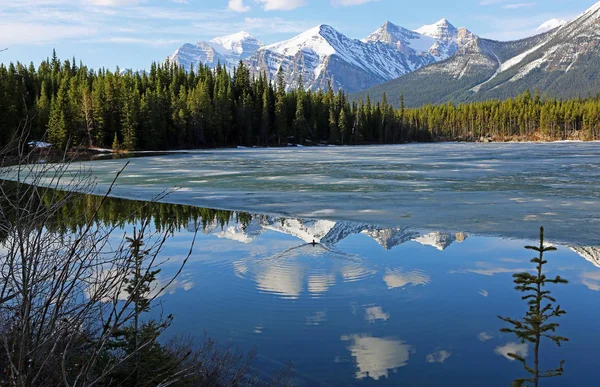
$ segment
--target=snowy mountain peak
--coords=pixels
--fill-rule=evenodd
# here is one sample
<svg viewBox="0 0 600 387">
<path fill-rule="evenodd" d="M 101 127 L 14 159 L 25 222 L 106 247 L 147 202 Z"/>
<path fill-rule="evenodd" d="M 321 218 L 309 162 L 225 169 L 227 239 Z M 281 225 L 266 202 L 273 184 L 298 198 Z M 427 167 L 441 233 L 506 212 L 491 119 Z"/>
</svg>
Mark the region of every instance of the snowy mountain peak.
<svg viewBox="0 0 600 387">
<path fill-rule="evenodd" d="M 538 27 L 535 31 L 537 33 L 542 33 L 547 32 L 554 29 L 562 26 L 568 23 L 566 20 L 563 20 L 554 18 L 545 22 Z"/>
<path fill-rule="evenodd" d="M 268 51 L 285 56 L 294 56 L 302 51 L 312 52 L 320 56 L 333 55 L 336 51 L 332 45 L 333 41 L 340 35 L 333 27 L 323 24 L 312 28 L 288 40 L 262 47 L 259 51 L 264 52 Z"/>
<path fill-rule="evenodd" d="M 226 36 L 214 38 L 209 43 L 216 51 L 223 55 L 230 61 L 236 62 L 245 59 L 255 53 L 263 44 L 247 32 L 242 31 L 240 32 Z"/>
<path fill-rule="evenodd" d="M 417 54 L 426 53 L 436 42 L 436 40 L 430 37 L 422 35 L 417 32 L 409 30 L 394 24 L 388 21 L 386 21 L 381 27 L 363 40 L 363 42 L 369 43 L 382 42 L 393 46 L 400 51 L 406 54 Z"/>
<path fill-rule="evenodd" d="M 238 64 L 240 60 L 245 60 L 254 54 L 263 44 L 247 32 L 242 31 L 231 35 L 215 38 L 207 42 L 201 41 L 195 44 L 186 43 L 172 54 L 168 59 L 173 63 L 177 63 L 187 69 L 193 66 L 197 68 L 202 65 L 206 65 L 214 69 L 219 62 L 231 70 Z"/>
<path fill-rule="evenodd" d="M 446 39 L 451 38 L 457 34 L 457 28 L 452 25 L 447 19 L 443 18 L 436 23 L 428 25 L 425 25 L 416 30 L 420 34 L 438 39 Z"/>
<path fill-rule="evenodd" d="M 582 15 L 589 14 L 587 13 L 592 13 L 600 10 L 600 2 L 597 2 L 585 11 L 584 12 Z"/>
</svg>

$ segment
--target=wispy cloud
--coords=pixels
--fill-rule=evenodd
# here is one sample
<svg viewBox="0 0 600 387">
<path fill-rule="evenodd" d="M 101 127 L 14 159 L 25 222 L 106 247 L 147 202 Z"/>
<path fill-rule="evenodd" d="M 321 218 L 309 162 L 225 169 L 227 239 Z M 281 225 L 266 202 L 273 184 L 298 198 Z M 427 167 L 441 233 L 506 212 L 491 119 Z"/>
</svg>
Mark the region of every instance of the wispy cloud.
<svg viewBox="0 0 600 387">
<path fill-rule="evenodd" d="M 2 43 L 7 46 L 20 45 L 40 45 L 71 41 L 75 42 L 114 43 L 144 46 L 164 46 L 171 45 L 175 47 L 188 41 L 194 42 L 246 29 L 255 35 L 272 36 L 299 33 L 318 23 L 316 21 L 290 20 L 279 17 L 239 17 L 239 12 L 249 11 L 248 0 L 230 0 L 227 8 L 190 9 L 187 0 L 168 0 L 171 5 L 154 5 L 145 0 L 83 0 L 77 3 L 67 0 L 21 0 L 17 2 L 11 2 L 0 10 Z M 297 0 L 281 2 L 259 0 L 267 9 L 284 9 L 304 5 L 304 0 Z"/>
<path fill-rule="evenodd" d="M 518 9 L 522 8 L 531 7 L 537 4 L 537 2 L 522 2 L 518 3 L 513 0 L 481 0 L 478 5 L 484 6 L 488 6 L 497 5 L 504 9 Z"/>
<path fill-rule="evenodd" d="M 306 0 L 257 0 L 262 4 L 265 11 L 290 11 L 306 5 Z"/>
<path fill-rule="evenodd" d="M 511 4 L 506 4 L 502 6 L 502 8 L 507 9 L 518 9 L 531 7 L 537 4 L 538 3 L 513 3 Z"/>
<path fill-rule="evenodd" d="M 84 2 L 94 5 L 101 6 L 115 7 L 120 6 L 126 6 L 135 5 L 141 3 L 146 2 L 146 0 L 85 0 Z"/>
<path fill-rule="evenodd" d="M 477 31 L 481 37 L 504 41 L 521 39 L 535 34 L 540 25 L 553 18 L 567 20 L 571 20 L 577 15 L 569 14 L 558 14 L 543 12 L 538 14 L 532 13 L 521 16 L 507 16 L 483 14 L 474 15 L 472 18 L 483 25 L 487 26 L 487 30 L 481 31 Z"/>
<path fill-rule="evenodd" d="M 525 358 L 528 356 L 528 343 L 523 344 L 514 342 L 509 342 L 503 346 L 499 346 L 495 348 L 494 352 L 498 355 L 503 357 L 510 361 L 514 361 L 516 360 L 512 357 L 508 354 L 515 354 Z"/>
<path fill-rule="evenodd" d="M 360 5 L 372 2 L 380 1 L 378 0 L 330 0 L 332 6 L 337 7 L 346 7 Z"/>
<path fill-rule="evenodd" d="M 479 341 L 484 342 L 488 341 L 494 338 L 492 336 L 486 332 L 480 332 L 477 337 Z"/>
<path fill-rule="evenodd" d="M 244 12 L 249 12 L 251 8 L 250 6 L 244 4 L 244 0 L 229 0 L 228 5 L 228 9 L 235 12 L 246 13 Z"/>
</svg>

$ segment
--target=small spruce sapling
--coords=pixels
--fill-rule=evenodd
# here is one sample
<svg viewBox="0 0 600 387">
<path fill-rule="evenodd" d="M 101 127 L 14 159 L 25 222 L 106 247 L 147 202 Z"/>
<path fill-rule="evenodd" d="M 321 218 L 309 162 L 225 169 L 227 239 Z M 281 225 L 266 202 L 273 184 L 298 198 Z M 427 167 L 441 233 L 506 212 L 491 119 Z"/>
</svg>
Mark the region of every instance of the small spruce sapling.
<svg viewBox="0 0 600 387">
<path fill-rule="evenodd" d="M 546 284 L 565 284 L 569 282 L 557 275 L 554 279 L 550 279 L 543 273 L 544 265 L 548 263 L 544 258 L 544 253 L 556 251 L 556 247 L 544 245 L 544 231 L 543 226 L 540 230 L 540 246 L 525 246 L 526 249 L 536 251 L 539 255 L 530 261 L 536 265 L 535 275 L 528 272 L 513 274 L 515 289 L 526 294 L 521 298 L 527 302 L 529 307 L 524 318 L 518 320 L 507 317 L 497 316 L 502 320 L 508 323 L 513 327 L 501 328 L 501 332 L 515 334 L 522 343 L 532 343 L 534 347 L 534 364 L 530 365 L 524 357 L 514 353 L 508 353 L 508 356 L 522 363 L 525 369 L 532 376 L 517 379 L 513 382 L 513 386 L 522 386 L 526 383 L 532 383 L 537 387 L 541 378 L 548 378 L 560 376 L 564 373 L 564 359 L 557 368 L 548 370 L 541 370 L 539 354 L 541 340 L 546 337 L 560 347 L 562 342 L 568 341 L 568 338 L 553 334 L 560 325 L 552 320 L 567 313 L 558 305 L 554 306 L 556 299 L 551 296 L 551 291 L 545 290 Z"/>
</svg>

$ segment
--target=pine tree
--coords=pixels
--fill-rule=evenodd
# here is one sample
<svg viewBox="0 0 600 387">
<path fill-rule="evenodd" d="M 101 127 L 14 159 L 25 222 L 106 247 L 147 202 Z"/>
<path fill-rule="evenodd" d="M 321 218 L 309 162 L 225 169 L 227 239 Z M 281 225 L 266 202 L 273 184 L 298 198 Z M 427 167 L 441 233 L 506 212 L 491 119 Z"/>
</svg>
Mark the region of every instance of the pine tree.
<svg viewBox="0 0 600 387">
<path fill-rule="evenodd" d="M 549 262 L 543 258 L 545 253 L 558 250 L 556 248 L 544 244 L 544 229 L 540 228 L 540 246 L 526 246 L 526 249 L 535 251 L 539 255 L 530 261 L 536 265 L 535 275 L 528 272 L 519 273 L 514 275 L 515 289 L 525 294 L 522 299 L 527 301 L 529 308 L 524 318 L 519 320 L 498 316 L 501 320 L 510 324 L 512 328 L 502 328 L 501 332 L 514 334 L 523 343 L 532 343 L 534 347 L 534 363 L 531 367 L 524 357 L 514 353 L 509 353 L 508 356 L 522 363 L 525 369 L 532 376 L 525 378 L 518 378 L 513 384 L 517 386 L 521 386 L 528 382 L 538 387 L 540 379 L 561 376 L 564 372 L 564 359 L 556 369 L 544 370 L 540 368 L 540 346 L 543 338 L 551 339 L 559 348 L 562 342 L 569 340 L 564 337 L 553 334 L 560 325 L 552 320 L 567 313 L 558 305 L 554 305 L 557 301 L 551 295 L 551 291 L 545 289 L 547 284 L 565 284 L 569 282 L 557 275 L 554 279 L 549 279 L 544 272 L 544 266 Z"/>
<path fill-rule="evenodd" d="M 123 110 L 121 126 L 122 130 L 123 140 L 122 148 L 131 151 L 135 150 L 137 145 L 137 138 L 138 124 L 140 121 L 140 104 L 139 95 L 137 88 L 128 93 Z"/>
<path fill-rule="evenodd" d="M 334 106 L 331 106 L 329 110 L 329 143 L 336 144 L 338 141 L 338 124 L 336 118 L 335 110 Z"/>
<path fill-rule="evenodd" d="M 304 108 L 303 98 L 297 98 L 297 104 L 295 118 L 293 123 L 294 133 L 294 140 L 298 143 L 302 143 L 302 135 L 307 129 L 307 125 Z"/>
<path fill-rule="evenodd" d="M 121 148 L 118 137 L 117 133 L 115 133 L 114 136 L 112 144 L 112 149 L 115 151 L 119 151 Z"/>
<path fill-rule="evenodd" d="M 287 143 L 288 130 L 287 117 L 287 110 L 286 105 L 287 105 L 285 88 L 286 88 L 283 71 L 280 67 L 278 74 L 277 88 L 275 110 L 275 117 L 277 126 L 278 142 L 279 146 L 284 138 Z"/>
<path fill-rule="evenodd" d="M 268 136 L 270 132 L 271 123 L 270 112 L 271 108 L 269 102 L 269 96 L 268 89 L 265 89 L 263 93 L 262 106 L 262 111 L 260 128 L 261 140 L 263 144 L 268 144 Z"/>
</svg>

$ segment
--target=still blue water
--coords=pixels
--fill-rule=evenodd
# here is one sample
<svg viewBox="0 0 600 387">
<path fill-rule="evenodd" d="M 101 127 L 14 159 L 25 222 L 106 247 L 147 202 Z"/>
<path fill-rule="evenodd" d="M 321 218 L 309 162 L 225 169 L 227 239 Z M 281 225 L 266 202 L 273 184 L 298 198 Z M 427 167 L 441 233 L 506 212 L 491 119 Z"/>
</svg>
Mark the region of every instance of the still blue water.
<svg viewBox="0 0 600 387">
<path fill-rule="evenodd" d="M 513 288 L 512 273 L 531 269 L 532 254 L 522 247 L 535 241 L 482 237 L 460 233 L 446 234 L 405 229 L 388 229 L 343 222 L 284 220 L 257 217 L 245 228 L 235 222 L 223 227 L 213 224 L 198 235 L 194 252 L 178 282 L 162 298 L 162 308 L 176 316 L 171 332 L 201 336 L 206 332 L 223 343 L 231 341 L 245 350 L 255 347 L 260 355 L 255 367 L 267 374 L 275 372 L 287 362 L 292 362 L 297 385 L 323 385 L 508 386 L 513 379 L 526 375 L 521 365 L 507 357 L 508 351 L 531 357 L 533 348 L 498 330 L 505 325 L 497 316 L 521 317 L 527 308 Z M 580 386 L 597 385 L 595 367 L 600 346 L 600 331 L 597 326 L 600 316 L 600 249 L 559 247 L 558 252 L 549 254 L 548 275 L 558 274 L 570 280 L 570 284 L 551 288 L 568 314 L 560 319 L 559 333 L 571 339 L 559 349 L 550 342 L 543 342 L 541 352 L 542 366 L 555 367 L 565 358 L 566 375 L 548 381 L 545 385 Z M 193 235 L 191 227 L 174 235 L 164 254 L 174 256 L 173 269 L 186 252 Z M 312 239 L 325 243 L 312 245 Z"/>
</svg>

